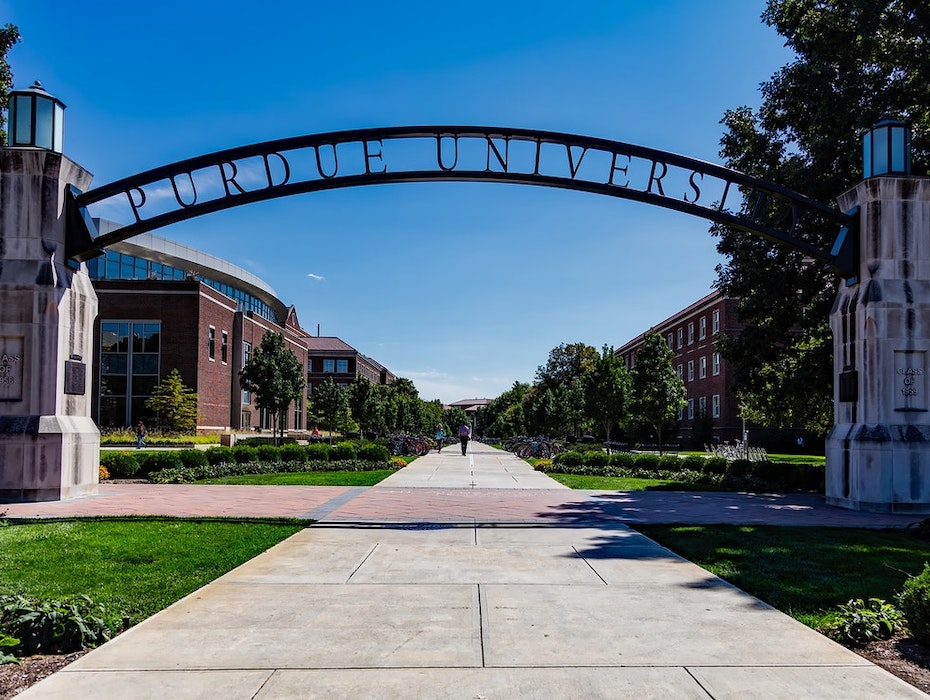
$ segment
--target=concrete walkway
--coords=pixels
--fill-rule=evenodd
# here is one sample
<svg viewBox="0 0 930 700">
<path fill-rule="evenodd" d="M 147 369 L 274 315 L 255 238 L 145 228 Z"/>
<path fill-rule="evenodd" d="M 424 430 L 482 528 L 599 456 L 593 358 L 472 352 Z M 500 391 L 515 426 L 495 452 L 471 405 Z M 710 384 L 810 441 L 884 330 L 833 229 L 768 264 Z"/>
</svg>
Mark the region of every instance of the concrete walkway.
<svg viewBox="0 0 930 700">
<path fill-rule="evenodd" d="M 424 458 L 372 489 L 317 489 L 276 486 L 240 513 L 255 509 L 260 499 L 272 499 L 285 511 L 294 507 L 290 493 L 296 489 L 322 520 L 173 605 L 33 687 L 22 698 L 464 698 L 901 698 L 926 696 L 872 664 L 629 529 L 623 519 L 647 519 L 647 503 L 637 494 L 569 491 L 507 455 L 474 443 L 467 458 L 454 451 Z M 726 494 L 665 494 L 663 517 L 681 522 L 691 509 L 700 516 L 736 505 L 741 516 L 768 515 L 782 524 L 807 516 L 809 524 L 829 524 L 834 514 L 863 526 L 904 525 L 904 517 L 846 513 L 809 500 L 777 496 L 715 499 Z M 198 492 L 205 510 L 213 493 L 239 494 L 259 487 L 138 487 L 163 489 L 163 504 L 182 493 L 186 510 L 194 508 Z M 42 517 L 22 508 L 69 509 L 56 503 L 1 506 L 19 517 Z M 132 497 L 105 493 L 82 502 L 116 506 Z"/>
</svg>

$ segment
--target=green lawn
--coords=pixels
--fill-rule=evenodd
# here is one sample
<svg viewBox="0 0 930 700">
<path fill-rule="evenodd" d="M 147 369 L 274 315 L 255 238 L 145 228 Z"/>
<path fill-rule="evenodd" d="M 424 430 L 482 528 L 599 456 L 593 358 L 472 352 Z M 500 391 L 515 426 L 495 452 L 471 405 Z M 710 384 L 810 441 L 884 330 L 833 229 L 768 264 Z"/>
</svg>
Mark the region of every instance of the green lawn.
<svg viewBox="0 0 930 700">
<path fill-rule="evenodd" d="M 930 557 L 930 542 L 919 538 L 909 531 L 835 528 L 721 526 L 651 526 L 635 526 L 639 531 L 693 562 L 812 627 L 824 630 L 837 617 L 837 607 L 851 599 L 877 597 L 892 603 L 909 575 L 919 574 Z"/>
<path fill-rule="evenodd" d="M 565 474 L 559 473 L 548 473 L 550 477 L 572 489 L 587 490 L 608 490 L 627 491 L 660 490 L 688 491 L 701 490 L 710 490 L 712 487 L 671 480 L 631 478 Z"/>
<path fill-rule="evenodd" d="M 0 594 L 24 594 L 40 598 L 59 598 L 83 594 L 104 605 L 114 614 L 130 616 L 133 622 L 138 622 L 250 559 L 301 529 L 302 525 L 289 522 L 249 522 L 137 519 L 122 519 L 0 524 Z"/>
<path fill-rule="evenodd" d="M 376 484 L 391 475 L 395 470 L 385 469 L 359 472 L 342 471 L 328 472 L 310 472 L 276 473 L 234 476 L 198 481 L 199 484 L 271 485 L 304 485 L 327 486 L 370 486 Z"/>
</svg>

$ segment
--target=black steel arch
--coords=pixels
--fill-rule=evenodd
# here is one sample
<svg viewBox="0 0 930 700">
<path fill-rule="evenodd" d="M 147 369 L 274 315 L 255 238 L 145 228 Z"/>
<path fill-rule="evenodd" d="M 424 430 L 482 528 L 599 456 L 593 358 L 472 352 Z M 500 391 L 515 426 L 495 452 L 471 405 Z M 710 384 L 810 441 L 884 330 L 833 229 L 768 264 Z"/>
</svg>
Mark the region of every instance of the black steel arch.
<svg viewBox="0 0 930 700">
<path fill-rule="evenodd" d="M 855 275 L 855 261 L 846 248 L 858 237 L 845 235 L 855 224 L 855 218 L 790 190 L 711 163 L 650 148 L 598 138 L 539 130 L 475 126 L 413 126 L 360 129 L 294 137 L 233 148 L 159 167 L 74 196 L 69 217 L 69 257 L 79 261 L 99 255 L 102 248 L 138 234 L 204 214 L 252 202 L 315 191 L 374 184 L 449 180 L 502 182 L 565 188 L 639 201 L 687 213 L 753 233 L 790 246 L 850 277 Z M 124 205 L 135 220 L 103 236 L 95 236 L 86 207 L 108 201 Z M 832 251 L 825 251 L 803 239 L 803 230 L 813 224 L 834 224 L 841 233 Z M 754 204 L 748 212 L 740 207 L 745 197 Z"/>
</svg>

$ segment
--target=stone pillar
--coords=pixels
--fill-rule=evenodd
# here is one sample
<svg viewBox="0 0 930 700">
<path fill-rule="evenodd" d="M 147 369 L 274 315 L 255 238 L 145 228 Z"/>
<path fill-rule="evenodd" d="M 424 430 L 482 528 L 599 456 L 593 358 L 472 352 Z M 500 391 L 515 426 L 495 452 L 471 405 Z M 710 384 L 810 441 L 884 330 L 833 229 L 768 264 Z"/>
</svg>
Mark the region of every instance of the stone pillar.
<svg viewBox="0 0 930 700">
<path fill-rule="evenodd" d="M 0 502 L 54 500 L 96 493 L 98 484 L 99 432 L 90 415 L 90 371 L 93 349 L 93 324 L 97 314 L 97 298 L 83 264 L 78 272 L 70 269 L 65 260 L 65 190 L 70 183 L 82 191 L 90 184 L 91 174 L 59 153 L 34 148 L 0 148 Z"/>
<path fill-rule="evenodd" d="M 834 342 L 834 390 L 835 424 L 827 440 L 826 491 L 827 503 L 867 511 L 930 513 L 930 303 L 930 178 L 884 176 L 868 178 L 838 199 L 844 212 L 860 206 L 860 266 L 858 284 L 843 287 L 830 315 Z"/>
</svg>

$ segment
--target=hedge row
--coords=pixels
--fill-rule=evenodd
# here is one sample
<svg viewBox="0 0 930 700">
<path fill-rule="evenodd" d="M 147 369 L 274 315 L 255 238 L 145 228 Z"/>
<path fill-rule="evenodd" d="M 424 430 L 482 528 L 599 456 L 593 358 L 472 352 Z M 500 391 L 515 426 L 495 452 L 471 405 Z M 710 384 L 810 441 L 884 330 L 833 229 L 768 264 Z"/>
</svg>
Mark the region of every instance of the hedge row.
<svg viewBox="0 0 930 700">
<path fill-rule="evenodd" d="M 346 471 L 354 472 L 369 471 L 379 469 L 398 469 L 397 465 L 389 461 L 377 462 L 356 459 L 348 460 L 300 462 L 249 462 L 243 463 L 233 462 L 190 467 L 181 466 L 164 469 L 150 473 L 148 478 L 152 483 L 163 484 L 184 484 L 206 479 L 211 479 L 250 474 L 260 474 L 290 472 Z"/>
<path fill-rule="evenodd" d="M 730 488 L 743 488 L 800 491 L 822 491 L 824 482 L 824 466 L 815 464 L 801 464 L 766 461 L 728 460 L 721 457 L 704 457 L 693 455 L 682 458 L 670 455 L 616 453 L 609 455 L 603 452 L 564 452 L 553 458 L 551 467 L 544 466 L 543 470 L 560 473 L 599 476 L 614 476 L 630 478 L 658 478 L 692 482 Z"/>
<path fill-rule="evenodd" d="M 284 471 L 279 465 L 305 465 L 309 463 L 351 462 L 357 460 L 382 467 L 390 460 L 390 452 L 385 446 L 374 443 L 343 442 L 331 446 L 325 442 L 308 445 L 288 444 L 278 447 L 271 445 L 224 447 L 220 446 L 212 447 L 204 451 L 191 449 L 153 452 L 145 451 L 140 452 L 126 451 L 115 452 L 107 451 L 101 453 L 101 466 L 105 467 L 112 478 L 143 478 L 154 472 L 170 469 L 196 469 L 210 465 L 259 463 L 277 465 L 273 471 Z"/>
</svg>

